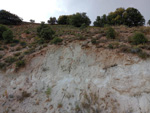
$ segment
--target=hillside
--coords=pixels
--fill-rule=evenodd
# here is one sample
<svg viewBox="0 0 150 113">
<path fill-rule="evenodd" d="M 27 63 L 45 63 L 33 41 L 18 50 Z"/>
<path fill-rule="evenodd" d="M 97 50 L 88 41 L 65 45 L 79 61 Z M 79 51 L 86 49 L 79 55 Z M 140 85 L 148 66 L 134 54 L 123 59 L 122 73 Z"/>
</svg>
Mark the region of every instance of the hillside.
<svg viewBox="0 0 150 113">
<path fill-rule="evenodd" d="M 0 50 L 0 66 L 1 70 L 0 75 L 0 112 L 9 113 L 142 113 L 150 113 L 150 83 L 149 68 L 150 62 L 149 58 L 150 54 L 150 27 L 134 27 L 130 28 L 125 26 L 117 26 L 113 27 L 116 32 L 116 39 L 107 38 L 106 35 L 107 28 L 91 27 L 81 29 L 70 26 L 62 25 L 53 25 L 49 26 L 55 31 L 55 37 L 61 38 L 62 42 L 54 44 L 50 41 L 44 41 L 39 38 L 36 31 L 38 24 L 23 24 L 25 25 L 7 26 L 13 31 L 15 42 L 7 44 L 1 41 Z M 130 42 L 130 37 L 132 37 L 135 32 L 142 32 L 149 41 L 147 43 L 135 45 Z M 26 65 L 18 67 L 16 66 L 18 61 L 24 61 Z"/>
</svg>

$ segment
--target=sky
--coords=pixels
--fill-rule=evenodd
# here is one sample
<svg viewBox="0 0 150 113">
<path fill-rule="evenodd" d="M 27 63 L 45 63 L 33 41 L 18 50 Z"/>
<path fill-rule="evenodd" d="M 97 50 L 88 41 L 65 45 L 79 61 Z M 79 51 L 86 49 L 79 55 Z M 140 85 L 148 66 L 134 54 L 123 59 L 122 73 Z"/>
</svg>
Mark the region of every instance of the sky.
<svg viewBox="0 0 150 113">
<path fill-rule="evenodd" d="M 35 20 L 35 22 L 39 22 L 43 21 L 47 22 L 47 21 L 50 17 L 54 17 L 58 18 L 61 15 L 66 15 L 73 14 L 77 12 L 86 12 L 92 22 L 95 21 L 96 17 L 98 16 L 102 16 L 103 14 L 107 14 L 112 11 L 115 11 L 115 9 L 121 7 L 125 8 L 132 7 L 136 8 L 139 10 L 146 20 L 149 20 L 150 18 L 150 9 L 149 4 L 150 6 L 150 0 L 1 0 L 0 6 L 0 10 L 3 9 L 4 9 L 18 15 L 19 17 L 23 18 L 24 21 L 28 21 L 31 19 Z"/>
</svg>

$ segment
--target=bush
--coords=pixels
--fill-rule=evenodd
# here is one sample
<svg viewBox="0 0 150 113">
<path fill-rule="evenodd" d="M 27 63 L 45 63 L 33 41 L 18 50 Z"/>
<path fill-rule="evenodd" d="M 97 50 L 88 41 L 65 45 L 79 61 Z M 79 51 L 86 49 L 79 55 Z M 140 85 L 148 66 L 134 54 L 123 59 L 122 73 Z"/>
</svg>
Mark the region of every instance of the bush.
<svg viewBox="0 0 150 113">
<path fill-rule="evenodd" d="M 5 62 L 10 64 L 14 63 L 17 59 L 18 58 L 10 56 L 6 58 L 5 61 Z"/>
<path fill-rule="evenodd" d="M 97 40 L 95 39 L 93 39 L 91 40 L 92 44 L 96 44 L 97 42 Z"/>
<path fill-rule="evenodd" d="M 129 38 L 129 42 L 131 42 L 131 43 L 136 45 L 141 44 L 147 43 L 148 41 L 148 40 L 143 33 L 137 32 L 136 34 L 135 32 L 133 36 Z"/>
<path fill-rule="evenodd" d="M 139 52 L 138 56 L 143 59 L 147 59 L 150 55 L 145 52 Z"/>
<path fill-rule="evenodd" d="M 3 25 L 0 25 L 0 40 L 3 40 L 3 32 L 7 31 L 9 29 L 5 26 Z"/>
<path fill-rule="evenodd" d="M 87 25 L 84 23 L 83 23 L 80 28 L 83 29 L 87 28 Z"/>
<path fill-rule="evenodd" d="M 37 33 L 39 37 L 40 35 L 40 34 L 42 30 L 43 29 L 48 27 L 48 25 L 46 25 L 43 21 L 37 29 Z"/>
<path fill-rule="evenodd" d="M 44 39 L 48 40 L 52 40 L 53 38 L 53 36 L 55 33 L 49 26 L 43 23 L 41 23 L 41 24 L 37 29 L 38 36 Z"/>
<path fill-rule="evenodd" d="M 107 38 L 114 39 L 116 38 L 116 33 L 114 29 L 110 27 L 108 29 L 107 27 L 106 36 Z"/>
<path fill-rule="evenodd" d="M 62 42 L 63 40 L 61 38 L 55 37 L 52 41 L 52 43 L 57 44 Z"/>
<path fill-rule="evenodd" d="M 20 45 L 23 47 L 26 47 L 27 43 L 23 41 L 21 43 L 20 41 Z"/>
<path fill-rule="evenodd" d="M 0 69 L 5 69 L 6 68 L 6 64 L 0 62 Z"/>
<path fill-rule="evenodd" d="M 8 31 L 4 31 L 3 34 L 3 38 L 6 43 L 8 43 L 13 41 L 13 32 L 10 30 L 6 30 Z"/>
<path fill-rule="evenodd" d="M 45 28 L 44 27 L 40 33 L 41 38 L 48 40 L 52 40 L 53 38 L 54 33 L 55 34 L 53 30 L 49 27 Z"/>
<path fill-rule="evenodd" d="M 24 67 L 25 65 L 25 60 L 19 60 L 21 61 L 17 61 L 16 64 L 16 68 Z"/>
</svg>

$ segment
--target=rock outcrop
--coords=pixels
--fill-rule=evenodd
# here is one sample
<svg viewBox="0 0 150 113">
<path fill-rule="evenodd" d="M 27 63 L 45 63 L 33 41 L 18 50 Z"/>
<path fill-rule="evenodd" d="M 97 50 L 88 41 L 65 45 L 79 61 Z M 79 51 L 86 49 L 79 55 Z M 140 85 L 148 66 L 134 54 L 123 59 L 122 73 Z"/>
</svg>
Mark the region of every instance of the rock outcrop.
<svg viewBox="0 0 150 113">
<path fill-rule="evenodd" d="M 21 72 L 16 73 L 9 71 L 6 73 L 0 73 L 0 112 L 17 113 L 150 113 L 150 60 L 142 60 L 136 56 L 130 55 L 131 54 L 118 53 L 114 50 L 99 48 L 98 49 L 94 47 L 90 48 L 82 48 L 82 42 L 78 43 L 69 43 L 66 47 L 62 45 L 56 46 L 52 45 L 48 47 L 48 49 L 45 54 L 42 54 L 34 57 L 24 70 L 19 71 Z"/>
</svg>

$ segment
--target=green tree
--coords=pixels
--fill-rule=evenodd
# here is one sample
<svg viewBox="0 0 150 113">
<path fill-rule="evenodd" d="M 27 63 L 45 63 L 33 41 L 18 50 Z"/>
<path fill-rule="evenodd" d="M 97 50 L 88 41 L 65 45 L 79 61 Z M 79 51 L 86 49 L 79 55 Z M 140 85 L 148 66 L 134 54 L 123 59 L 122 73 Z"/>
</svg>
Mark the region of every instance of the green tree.
<svg viewBox="0 0 150 113">
<path fill-rule="evenodd" d="M 94 26 L 98 27 L 102 27 L 102 24 L 100 16 L 97 16 L 96 21 L 94 21 Z"/>
<path fill-rule="evenodd" d="M 150 26 L 150 20 L 148 20 L 147 24 Z"/>
<path fill-rule="evenodd" d="M 56 17 L 50 17 L 50 19 L 48 21 L 49 24 L 54 25 L 57 23 Z"/>
<path fill-rule="evenodd" d="M 35 23 L 35 20 L 31 19 L 30 20 L 31 23 Z"/>
<path fill-rule="evenodd" d="M 130 27 L 137 26 L 141 26 L 145 24 L 145 20 L 141 13 L 136 9 L 134 8 L 127 8 L 125 12 L 124 13 L 123 17 L 125 21 L 124 20 L 124 24 Z"/>
<path fill-rule="evenodd" d="M 58 20 L 58 24 L 62 25 L 66 25 L 69 24 L 68 19 L 69 21 L 69 16 L 67 15 L 61 15 L 63 16 L 59 16 Z"/>
<path fill-rule="evenodd" d="M 17 25 L 22 23 L 22 19 L 16 15 L 4 10 L 0 10 L 0 24 L 11 25 Z"/>
<path fill-rule="evenodd" d="M 89 18 L 86 14 L 87 13 L 75 13 L 77 14 L 73 14 L 73 15 L 69 17 L 69 23 L 74 26 L 77 27 L 81 27 L 82 24 L 84 24 L 88 26 L 89 26 L 91 22 Z"/>
</svg>

